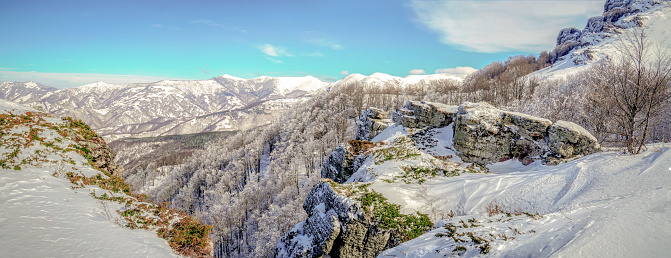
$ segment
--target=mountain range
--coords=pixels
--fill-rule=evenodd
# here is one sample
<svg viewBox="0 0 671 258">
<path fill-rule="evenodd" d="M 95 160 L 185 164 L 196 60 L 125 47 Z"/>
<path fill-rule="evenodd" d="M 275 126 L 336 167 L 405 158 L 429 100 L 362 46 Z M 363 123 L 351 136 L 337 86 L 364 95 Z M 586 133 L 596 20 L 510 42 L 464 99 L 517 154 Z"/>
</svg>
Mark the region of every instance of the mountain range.
<svg viewBox="0 0 671 258">
<path fill-rule="evenodd" d="M 33 82 L 0 82 L 0 98 L 30 106 L 37 107 L 60 116 L 69 116 L 81 119 L 87 123 L 108 141 L 129 137 L 149 137 L 217 131 L 231 131 L 255 127 L 269 123 L 271 119 L 294 104 L 305 100 L 317 92 L 352 83 L 375 85 L 382 85 L 389 83 L 396 85 L 414 85 L 442 80 L 459 80 L 459 77 L 441 74 L 427 75 L 414 75 L 403 78 L 380 73 L 370 75 L 352 74 L 341 80 L 333 83 L 324 82 L 312 76 L 298 77 L 270 77 L 264 76 L 251 79 L 243 79 L 228 75 L 224 75 L 207 80 L 178 81 L 166 80 L 152 83 L 132 84 L 111 84 L 103 82 L 97 82 L 73 88 L 58 89 Z"/>
</svg>

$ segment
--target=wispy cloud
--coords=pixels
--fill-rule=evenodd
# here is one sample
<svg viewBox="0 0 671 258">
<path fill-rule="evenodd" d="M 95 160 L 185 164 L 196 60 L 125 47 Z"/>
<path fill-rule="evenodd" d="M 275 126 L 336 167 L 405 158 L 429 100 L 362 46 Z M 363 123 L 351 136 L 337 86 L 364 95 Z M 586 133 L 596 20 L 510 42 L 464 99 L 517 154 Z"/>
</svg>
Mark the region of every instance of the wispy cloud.
<svg viewBox="0 0 671 258">
<path fill-rule="evenodd" d="M 414 69 L 410 71 L 409 70 L 409 74 L 414 75 L 419 75 L 427 73 L 424 70 L 420 69 Z"/>
<path fill-rule="evenodd" d="M 276 64 L 282 63 L 282 61 L 274 58 L 268 57 L 265 58 Z"/>
<path fill-rule="evenodd" d="M 153 76 L 125 75 L 103 74 L 71 73 L 45 73 L 33 71 L 23 72 L 25 71 L 14 71 L 10 68 L 0 68 L 0 81 L 13 81 L 17 82 L 30 81 L 34 81 L 49 86 L 60 88 L 69 88 L 79 86 L 98 81 L 102 81 L 115 84 L 142 83 L 154 82 L 162 80 L 185 80 L 181 78 Z"/>
<path fill-rule="evenodd" d="M 325 57 L 325 55 L 323 53 L 319 52 L 314 52 L 310 53 L 302 54 L 302 56 L 315 57 Z"/>
<path fill-rule="evenodd" d="M 223 24 L 218 23 L 211 20 L 205 19 L 200 19 L 190 22 L 193 24 L 198 24 L 209 25 L 207 26 L 222 28 L 228 30 L 242 32 L 247 32 L 247 31 L 236 26 L 231 26 Z"/>
<path fill-rule="evenodd" d="M 447 68 L 434 70 L 436 74 L 443 74 L 450 75 L 461 78 L 464 78 L 470 74 L 477 71 L 478 70 L 472 67 L 458 67 L 454 68 Z"/>
<path fill-rule="evenodd" d="M 286 48 L 269 44 L 260 44 L 262 45 L 257 45 L 256 48 L 266 55 L 266 59 L 270 60 L 272 62 L 277 64 L 282 63 L 282 60 L 278 58 L 281 57 L 292 57 L 293 55 L 286 50 Z"/>
<path fill-rule="evenodd" d="M 263 44 L 261 45 L 257 45 L 257 49 L 258 49 L 265 54 L 269 56 L 275 57 L 286 56 L 291 56 L 293 55 L 289 54 L 285 48 L 277 46 L 274 46 L 270 44 Z"/>
<path fill-rule="evenodd" d="M 603 7 L 603 1 L 511 1 L 461 1 L 439 0 L 412 0 L 410 4 L 417 17 L 417 21 L 439 34 L 441 42 L 455 46 L 463 50 L 477 52 L 532 51 L 549 50 L 554 46 L 557 34 L 561 28 L 572 26 L 584 26 L 588 17 L 601 14 Z"/>
<path fill-rule="evenodd" d="M 335 41 L 325 38 L 314 38 L 307 41 L 309 42 L 309 43 L 323 47 L 330 48 L 334 50 L 342 50 L 345 48 L 344 47 Z"/>
<path fill-rule="evenodd" d="M 347 70 L 343 70 L 345 71 L 341 71 L 340 74 L 343 75 L 349 75 L 349 71 Z"/>
</svg>

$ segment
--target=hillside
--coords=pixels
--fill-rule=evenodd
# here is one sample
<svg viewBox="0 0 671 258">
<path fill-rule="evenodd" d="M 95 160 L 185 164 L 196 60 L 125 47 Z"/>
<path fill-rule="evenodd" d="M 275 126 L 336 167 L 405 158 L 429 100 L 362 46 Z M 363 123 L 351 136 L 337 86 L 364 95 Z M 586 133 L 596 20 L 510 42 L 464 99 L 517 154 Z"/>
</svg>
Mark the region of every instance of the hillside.
<svg viewBox="0 0 671 258">
<path fill-rule="evenodd" d="M 625 256 L 659 257 L 670 251 L 662 241 L 671 235 L 664 225 L 671 219 L 669 196 L 671 192 L 671 151 L 663 144 L 652 145 L 644 154 L 632 156 L 610 151 L 586 155 L 594 151 L 578 152 L 587 142 L 580 143 L 575 137 L 593 138 L 581 128 L 557 120 L 538 132 L 546 131 L 551 134 L 530 145 L 524 142 L 544 119 L 484 107 L 480 104 L 466 103 L 457 108 L 438 104 L 411 102 L 397 114 L 387 128 L 370 137 L 371 141 L 352 141 L 333 152 L 322 168 L 322 181 L 313 188 L 306 198 L 303 207 L 308 214 L 306 221 L 299 223 L 277 243 L 277 255 L 283 257 L 331 255 L 350 256 L 438 257 L 457 255 L 469 257 L 487 254 L 495 257 L 512 256 L 548 257 L 558 255 L 577 256 Z M 468 134 L 478 135 L 478 149 L 504 149 L 510 138 L 515 139 L 509 157 L 500 158 L 489 153 L 470 153 Z M 540 145 L 540 153 L 515 154 L 521 148 L 533 150 Z M 563 152 L 560 165 L 555 165 L 551 158 Z M 360 130 L 367 130 L 365 112 L 360 121 Z M 567 129 L 553 137 L 553 127 Z M 574 156 L 565 156 L 568 144 Z M 455 114 L 453 119 L 446 119 L 445 114 Z M 542 147 L 547 138 L 549 149 Z"/>
<path fill-rule="evenodd" d="M 77 120 L 56 118 L 51 115 L 0 99 L 0 207 L 0 227 L 3 232 L 0 236 L 0 257 L 71 257 L 75 256 L 94 257 L 142 256 L 161 257 L 178 257 L 179 253 L 194 256 L 200 252 L 196 249 L 188 249 L 174 241 L 176 237 L 183 236 L 179 224 L 189 222 L 190 218 L 149 202 L 144 197 L 130 193 L 126 184 L 118 176 L 122 171 L 113 163 L 114 155 L 102 140 L 84 124 Z M 183 224 L 190 230 L 197 229 L 191 225 Z"/>
<path fill-rule="evenodd" d="M 646 31 L 651 44 L 657 44 L 663 47 L 668 45 L 671 40 L 671 33 L 668 28 L 671 27 L 671 5 L 669 1 L 661 0 L 639 0 L 635 1 L 625 0 L 607 0 L 604 5 L 604 13 L 600 16 L 591 17 L 583 29 L 573 28 L 566 28 L 561 30 L 557 38 L 556 52 L 561 55 L 552 66 L 530 74 L 530 76 L 542 79 L 557 79 L 576 74 L 589 68 L 593 64 L 610 59 L 617 58 L 619 39 L 623 34 L 642 29 Z"/>
</svg>

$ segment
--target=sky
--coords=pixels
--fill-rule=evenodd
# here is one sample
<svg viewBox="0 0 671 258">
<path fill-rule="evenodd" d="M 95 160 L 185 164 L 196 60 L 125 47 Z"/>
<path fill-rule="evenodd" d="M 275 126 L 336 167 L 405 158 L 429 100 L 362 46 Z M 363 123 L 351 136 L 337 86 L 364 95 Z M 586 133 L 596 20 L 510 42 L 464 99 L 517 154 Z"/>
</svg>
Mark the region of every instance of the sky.
<svg viewBox="0 0 671 258">
<path fill-rule="evenodd" d="M 378 72 L 404 77 L 411 74 L 445 73 L 463 75 L 497 60 L 506 60 L 509 56 L 536 54 L 543 50 L 553 50 L 559 29 L 566 27 L 584 28 L 588 17 L 601 15 L 604 1 L 525 1 L 503 0 L 498 1 L 436 0 L 377 0 L 355 1 L 307 0 L 151 1 L 147 0 L 85 1 L 0 1 L 0 81 L 33 81 L 59 88 L 74 87 L 97 81 L 112 83 L 150 82 L 166 79 L 201 80 L 228 74 L 243 78 L 263 76 L 313 76 L 325 81 L 335 81 L 353 73 L 368 75 Z"/>
</svg>

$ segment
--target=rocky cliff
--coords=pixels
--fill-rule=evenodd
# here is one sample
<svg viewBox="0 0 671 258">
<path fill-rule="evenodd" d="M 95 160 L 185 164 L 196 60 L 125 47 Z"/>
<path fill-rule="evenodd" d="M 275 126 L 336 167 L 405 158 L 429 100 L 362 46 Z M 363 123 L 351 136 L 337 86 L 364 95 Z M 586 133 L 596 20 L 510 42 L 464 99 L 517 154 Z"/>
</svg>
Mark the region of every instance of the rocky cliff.
<svg viewBox="0 0 671 258">
<path fill-rule="evenodd" d="M 418 212 L 435 211 L 436 200 L 429 198 L 430 193 L 425 193 L 425 201 L 411 200 L 406 198 L 419 198 L 421 190 L 415 188 L 430 180 L 446 183 L 452 177 L 484 171 L 474 164 L 485 165 L 511 159 L 520 159 L 525 165 L 537 160 L 550 164 L 600 151 L 598 143 L 586 130 L 575 124 L 564 121 L 552 121 L 519 113 L 500 110 L 487 103 L 464 103 L 459 106 L 450 106 L 438 103 L 408 101 L 402 109 L 393 114 L 393 123 L 385 122 L 385 130 L 379 131 L 370 126 L 384 118 L 381 111 L 373 109 L 364 111 L 358 122 L 358 140 L 350 141 L 334 150 L 322 166 L 322 182 L 315 186 L 308 195 L 303 206 L 308 215 L 306 221 L 298 224 L 278 242 L 275 254 L 279 257 L 319 257 L 327 254 L 333 257 L 374 257 L 384 250 L 416 237 L 431 227 L 432 223 L 427 215 Z M 377 142 L 366 141 L 373 138 L 381 139 Z M 415 205 L 422 202 L 428 202 L 420 207 Z"/>
<path fill-rule="evenodd" d="M 456 108 L 438 103 L 431 103 L 408 101 L 405 106 L 394 115 L 394 121 L 406 127 L 413 128 L 441 125 L 454 121 L 454 148 L 463 161 L 484 165 L 515 158 L 527 164 L 537 160 L 542 160 L 546 163 L 556 164 L 562 160 L 591 154 L 600 150 L 600 146 L 595 138 L 583 128 L 573 123 L 565 121 L 558 121 L 554 124 L 549 120 L 515 112 L 500 110 L 485 102 L 475 103 L 466 102 Z"/>
<path fill-rule="evenodd" d="M 361 184 L 354 186 L 345 187 L 328 180 L 322 180 L 322 182 L 313 187 L 305 201 L 303 207 L 308 214 L 308 219 L 298 224 L 278 242 L 276 253 L 276 257 L 319 257 L 327 254 L 333 257 L 375 257 L 386 248 L 391 235 L 390 230 L 382 230 L 366 211 L 361 196 L 367 192 L 366 185 Z"/>
<path fill-rule="evenodd" d="M 363 111 L 362 114 L 357 122 L 357 130 L 355 140 L 359 140 L 370 141 L 377 135 L 385 129 L 391 124 L 391 120 L 389 118 L 388 113 L 382 110 L 375 108 L 371 107 Z"/>
<path fill-rule="evenodd" d="M 582 30 L 575 28 L 566 28 L 561 30 L 557 37 L 557 43 L 554 52 L 560 56 L 563 56 L 569 53 L 574 49 L 586 47 L 596 44 L 611 36 L 613 33 L 617 34 L 622 29 L 637 27 L 642 26 L 643 22 L 646 18 L 645 15 L 637 15 L 652 9 L 657 6 L 670 2 L 667 0 L 607 0 L 604 5 L 604 11 L 602 15 L 589 18 L 586 25 Z"/>
</svg>

